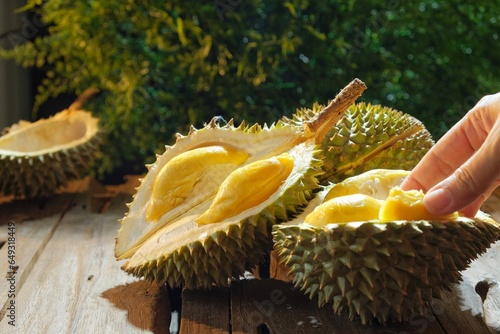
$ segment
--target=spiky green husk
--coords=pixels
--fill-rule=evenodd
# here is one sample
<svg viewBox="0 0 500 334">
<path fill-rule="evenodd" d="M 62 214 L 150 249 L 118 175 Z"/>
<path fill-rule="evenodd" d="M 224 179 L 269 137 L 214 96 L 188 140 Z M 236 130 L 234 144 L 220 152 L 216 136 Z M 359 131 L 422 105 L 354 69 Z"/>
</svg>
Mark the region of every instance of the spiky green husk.
<svg viewBox="0 0 500 334">
<path fill-rule="evenodd" d="M 208 235 L 204 238 L 187 243 L 170 253 L 164 254 L 152 260 L 136 265 L 134 256 L 122 268 L 132 275 L 174 287 L 198 288 L 200 287 L 209 288 L 213 286 L 223 286 L 229 284 L 230 280 L 236 280 L 262 260 L 266 250 L 271 247 L 269 237 L 269 226 L 263 217 L 256 217 L 248 221 L 231 224 L 222 229 Z M 136 254 L 141 254 L 140 248 Z"/>
<path fill-rule="evenodd" d="M 181 234 L 175 236 L 183 241 L 180 247 L 170 247 L 168 243 L 173 242 L 166 237 L 176 227 L 167 226 L 160 230 L 146 241 L 122 267 L 126 271 L 136 276 L 174 286 L 182 286 L 187 288 L 210 287 L 217 285 L 227 285 L 231 280 L 238 279 L 245 271 L 254 267 L 263 260 L 265 255 L 272 247 L 271 229 L 273 225 L 289 220 L 302 211 L 313 196 L 313 191 L 318 188 L 317 177 L 321 172 L 321 160 L 318 156 L 321 152 L 310 144 L 304 149 L 299 145 L 297 150 L 304 156 L 310 155 L 307 169 L 301 176 L 294 175 L 295 181 L 288 184 L 281 194 L 276 195 L 274 201 L 261 208 L 252 209 L 252 214 L 242 218 L 194 228 L 187 239 Z M 188 226 L 185 222 L 179 225 Z"/>
<path fill-rule="evenodd" d="M 413 314 L 422 314 L 426 304 L 433 298 L 440 298 L 440 292 L 461 280 L 460 271 L 465 269 L 471 261 L 486 250 L 489 245 L 500 238 L 500 225 L 486 217 L 470 219 L 461 217 L 458 221 L 451 222 L 435 221 L 401 221 L 385 223 L 366 222 L 362 223 L 331 224 L 321 228 L 313 227 L 307 224 L 289 225 L 285 224 L 273 226 L 274 245 L 282 264 L 290 270 L 294 284 L 311 297 L 316 297 L 319 305 L 331 303 L 335 314 L 347 311 L 351 320 L 358 316 L 362 323 L 370 323 L 375 319 L 382 323 L 390 321 L 405 321 Z"/>
<path fill-rule="evenodd" d="M 324 184 L 340 182 L 347 177 L 357 175 L 374 168 L 397 169 L 411 170 L 431 147 L 434 143 L 429 133 L 420 121 L 409 115 L 391 108 L 363 103 L 358 103 L 351 106 L 337 123 L 328 133 L 322 143 L 322 147 L 325 156 L 323 168 L 325 172 L 321 177 L 320 182 Z M 312 118 L 324 107 L 315 103 L 311 109 L 299 109 L 291 120 L 284 120 L 294 124 L 299 124 Z"/>
<path fill-rule="evenodd" d="M 52 153 L 32 156 L 14 157 L 6 155 L 0 156 L 0 180 L 2 180 L 0 187 L 0 193 L 8 196 L 11 195 L 18 198 L 40 198 L 52 195 L 59 189 L 64 186 L 70 181 L 80 179 L 88 175 L 89 171 L 90 163 L 94 160 L 100 140 L 95 138 L 83 145 L 65 150 Z"/>
<path fill-rule="evenodd" d="M 50 149 L 36 150 L 31 152 L 17 151 L 11 148 L 5 150 L 0 143 L 0 193 L 3 195 L 29 199 L 46 197 L 52 195 L 71 181 L 81 179 L 88 175 L 91 163 L 96 157 L 101 141 L 101 136 L 97 124 L 97 119 L 91 117 L 90 113 L 82 111 L 71 111 L 75 114 L 87 113 L 86 117 L 91 122 L 90 127 L 87 131 L 94 133 L 86 140 L 73 144 L 69 142 L 64 145 L 57 145 Z M 61 119 L 71 112 L 63 111 L 46 120 L 41 120 L 50 125 L 50 121 Z M 3 136 L 0 140 L 7 140 L 21 132 L 14 129 Z M 28 142 L 36 142 L 36 135 L 23 139 Z M 22 122 L 21 128 L 30 127 L 35 123 Z M 63 130 L 50 127 L 50 132 Z"/>
</svg>

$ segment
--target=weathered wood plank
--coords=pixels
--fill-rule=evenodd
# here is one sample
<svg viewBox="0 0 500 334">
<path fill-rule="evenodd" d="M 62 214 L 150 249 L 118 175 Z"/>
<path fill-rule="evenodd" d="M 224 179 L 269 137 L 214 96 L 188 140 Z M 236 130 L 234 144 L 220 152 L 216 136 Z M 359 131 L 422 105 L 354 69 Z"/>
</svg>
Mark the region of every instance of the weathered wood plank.
<svg viewBox="0 0 500 334">
<path fill-rule="evenodd" d="M 0 275 L 6 279 L 0 280 L 0 320 L 10 321 L 9 317 L 4 319 L 8 307 L 12 308 L 11 304 L 16 302 L 14 297 L 22 288 L 25 281 L 30 274 L 34 264 L 35 264 L 65 213 L 72 204 L 74 199 L 73 195 L 59 197 L 54 201 L 48 201 L 51 208 L 57 207 L 58 213 L 45 218 L 21 222 L 16 220 L 12 220 L 8 223 L 0 225 L 0 242 L 5 242 L 3 246 L 0 250 Z M 12 309 L 8 313 L 13 314 Z M 17 308 L 17 305 L 12 305 Z"/>
<path fill-rule="evenodd" d="M 182 293 L 182 307 L 180 329 L 179 334 L 222 334 L 229 333 L 230 329 L 230 309 L 229 288 L 220 287 L 209 290 L 184 290 Z"/>
<path fill-rule="evenodd" d="M 430 321 L 422 317 L 416 317 L 409 322 L 401 323 L 392 323 L 385 326 L 378 324 L 362 325 L 359 320 L 350 321 L 346 315 L 336 316 L 328 304 L 318 309 L 316 300 L 311 300 L 300 291 L 296 290 L 291 284 L 278 280 L 271 279 L 267 280 L 242 280 L 231 285 L 231 317 L 233 334 L 259 333 L 266 329 L 270 332 L 279 334 L 284 333 L 304 334 L 315 333 L 355 334 L 370 333 L 446 333 L 437 321 Z"/>
<path fill-rule="evenodd" d="M 456 292 L 460 299 L 460 306 L 462 310 L 468 311 L 475 315 L 482 316 L 486 324 L 493 330 L 500 332 L 500 241 L 496 241 L 485 253 L 471 263 L 469 268 L 462 272 L 463 280 L 456 288 Z M 500 222 L 500 188 L 497 188 L 490 197 L 486 200 L 481 209 L 485 212 L 489 213 L 495 221 Z M 482 299 L 480 294 L 483 294 Z"/>
<path fill-rule="evenodd" d="M 60 195 L 56 195 L 50 198 L 31 200 L 13 200 L 12 202 L 0 204 L 0 227 L 7 224 L 10 221 L 14 221 L 18 223 L 25 221 L 32 221 L 63 214 L 68 209 L 68 205 L 74 197 L 74 194 L 62 194 Z"/>
<path fill-rule="evenodd" d="M 149 329 L 156 334 L 170 334 L 169 330 L 171 317 L 170 303 L 168 297 L 166 286 L 159 286 L 154 283 L 141 280 L 128 284 L 116 286 L 103 292 L 101 295 L 119 309 L 127 311 L 127 320 L 133 325 L 138 328 L 145 329 Z"/>
<path fill-rule="evenodd" d="M 456 288 L 456 292 L 460 299 L 460 305 L 461 309 L 468 311 L 472 314 L 482 316 L 487 325 L 500 332 L 500 241 L 497 241 L 487 252 L 471 263 L 469 268 L 462 272 L 463 280 Z M 477 291 L 483 294 L 483 301 L 480 295 Z"/>
<path fill-rule="evenodd" d="M 116 300 L 112 302 L 104 297 L 118 287 L 138 281 L 119 269 L 120 263 L 116 261 L 113 254 L 114 238 L 119 227 L 118 219 L 122 217 L 126 209 L 123 198 L 116 199 L 109 211 L 104 215 L 89 213 L 89 209 L 82 204 L 88 202 L 88 198 L 81 198 L 65 215 L 37 260 L 16 297 L 17 310 L 16 319 L 16 330 L 20 333 L 136 333 L 150 332 L 147 325 L 141 328 L 127 320 L 127 308 L 115 308 Z M 0 323 L 0 333 L 8 332 L 12 329 L 5 320 Z"/>
<path fill-rule="evenodd" d="M 471 312 L 460 310 L 460 301 L 454 290 L 450 292 L 442 292 L 442 300 L 434 300 L 431 304 L 433 313 L 441 325 L 445 330 L 446 333 L 465 333 L 489 334 L 494 333 L 484 322 L 480 317 L 471 315 Z"/>
</svg>

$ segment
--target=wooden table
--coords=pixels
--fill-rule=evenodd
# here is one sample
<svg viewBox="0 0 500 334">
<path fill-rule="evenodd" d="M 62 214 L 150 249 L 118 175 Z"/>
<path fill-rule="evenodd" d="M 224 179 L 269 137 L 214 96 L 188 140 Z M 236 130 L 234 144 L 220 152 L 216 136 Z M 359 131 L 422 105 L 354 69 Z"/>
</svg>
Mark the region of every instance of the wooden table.
<svg viewBox="0 0 500 334">
<path fill-rule="evenodd" d="M 125 203 L 130 201 L 130 195 L 114 191 L 88 192 L 59 195 L 48 200 L 16 201 L 0 205 L 0 273 L 0 333 L 123 333 L 171 333 L 179 330 L 181 334 L 226 333 L 395 333 L 460 333 L 469 334 L 496 333 L 493 327 L 500 327 L 500 241 L 495 244 L 463 273 L 463 282 L 441 300 L 436 300 L 430 305 L 428 314 L 413 317 L 406 323 L 368 326 L 333 315 L 329 307 L 320 308 L 288 283 L 272 279 L 244 279 L 226 288 L 189 291 L 170 290 L 128 275 L 120 269 L 121 262 L 116 261 L 113 254 L 114 242 L 120 219 L 126 211 Z M 500 192 L 496 191 L 483 208 L 500 222 Z"/>
</svg>

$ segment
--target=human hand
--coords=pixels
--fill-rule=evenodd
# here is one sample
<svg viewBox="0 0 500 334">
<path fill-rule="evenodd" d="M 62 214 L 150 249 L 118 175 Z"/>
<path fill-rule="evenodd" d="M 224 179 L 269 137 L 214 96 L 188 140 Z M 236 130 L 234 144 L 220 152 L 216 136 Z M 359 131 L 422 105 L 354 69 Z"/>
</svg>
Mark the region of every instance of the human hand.
<svg viewBox="0 0 500 334">
<path fill-rule="evenodd" d="M 404 190 L 415 189 L 422 189 L 426 194 L 424 198 L 424 204 L 427 210 L 433 214 L 444 215 L 456 211 L 461 211 L 465 216 L 473 217 L 477 212 L 482 204 L 500 183 L 500 93 L 483 97 L 473 108 L 434 145 L 411 172 L 401 186 Z"/>
</svg>

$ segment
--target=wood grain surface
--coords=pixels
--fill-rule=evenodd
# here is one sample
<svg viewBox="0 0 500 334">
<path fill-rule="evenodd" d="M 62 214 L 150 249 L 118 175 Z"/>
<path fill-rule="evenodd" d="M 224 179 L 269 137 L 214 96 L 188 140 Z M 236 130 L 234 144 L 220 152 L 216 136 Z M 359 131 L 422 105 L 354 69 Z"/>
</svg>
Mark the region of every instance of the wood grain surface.
<svg viewBox="0 0 500 334">
<path fill-rule="evenodd" d="M 170 333 L 171 308 L 166 288 L 131 277 L 120 269 L 122 263 L 115 260 L 113 250 L 120 219 L 126 211 L 125 203 L 131 200 L 129 188 L 97 190 L 98 197 L 88 193 L 63 194 L 42 202 L 26 201 L 3 203 L 0 207 L 0 278 L 0 333 Z M 344 316 L 334 316 L 329 306 L 319 307 L 289 283 L 273 279 L 245 279 L 232 283 L 229 287 L 206 290 L 186 290 L 182 292 L 182 305 L 180 321 L 177 325 L 181 334 L 228 333 L 240 334 L 247 333 L 382 333 L 407 334 L 411 333 L 484 334 L 498 333 L 495 329 L 500 327 L 500 242 L 496 242 L 487 252 L 471 263 L 470 267 L 462 272 L 463 280 L 452 292 L 444 294 L 443 300 L 436 300 L 430 305 L 428 313 L 414 316 L 407 323 L 362 325 L 357 321 L 350 321 Z M 8 222 L 15 224 L 15 273 L 8 267 Z M 496 191 L 482 208 L 500 222 L 500 192 Z M 9 307 L 13 299 L 15 306 L 15 327 L 9 324 Z M 287 275 L 274 265 L 271 256 L 271 275 Z M 15 298 L 7 297 L 14 281 Z"/>
</svg>

